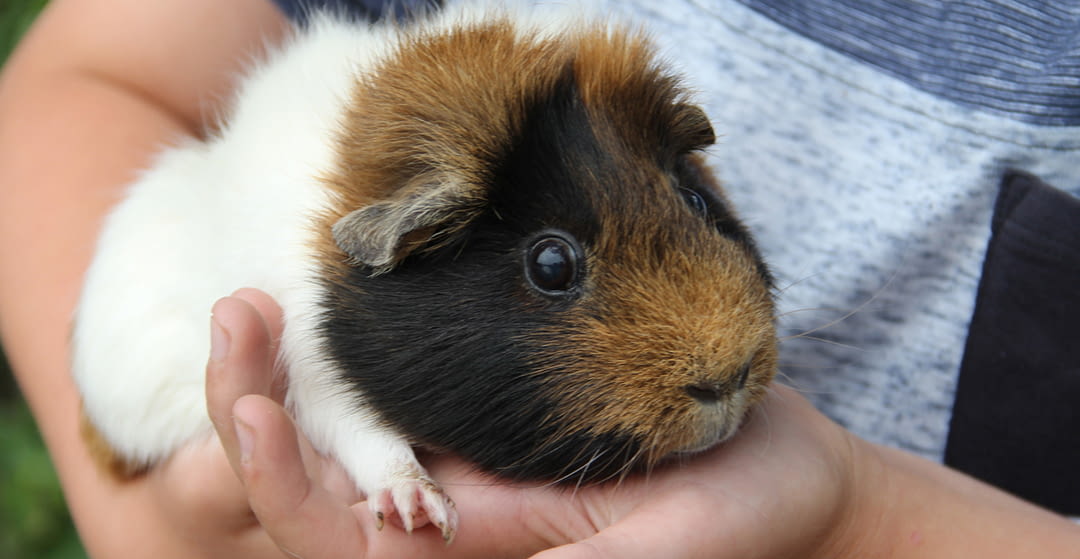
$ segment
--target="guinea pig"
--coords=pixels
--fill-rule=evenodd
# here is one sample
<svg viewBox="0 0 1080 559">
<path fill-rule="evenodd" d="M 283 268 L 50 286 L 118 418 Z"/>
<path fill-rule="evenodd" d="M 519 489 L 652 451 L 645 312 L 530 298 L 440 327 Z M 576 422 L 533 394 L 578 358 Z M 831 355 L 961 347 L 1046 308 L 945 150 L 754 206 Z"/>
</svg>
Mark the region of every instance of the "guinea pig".
<svg viewBox="0 0 1080 559">
<path fill-rule="evenodd" d="M 241 286 L 259 287 L 277 299 L 285 315 L 279 358 L 288 376 L 287 405 L 316 448 L 339 461 L 365 495 L 378 523 L 395 513 L 407 529 L 432 521 L 449 541 L 458 523 L 452 503 L 415 458 L 414 447 L 454 453 L 505 479 L 574 484 L 598 482 L 654 467 L 667 457 L 704 450 L 730 437 L 776 373 L 776 342 L 771 274 L 700 153 L 716 139 L 709 120 L 674 72 L 664 66 L 644 32 L 567 10 L 537 13 L 460 4 L 406 25 L 368 25 L 320 15 L 241 81 L 231 108 L 212 137 L 165 149 L 107 216 L 75 316 L 72 369 L 83 400 L 85 436 L 104 450 L 101 461 L 118 474 L 131 475 L 164 459 L 184 443 L 213 434 L 204 401 L 204 372 L 209 340 L 208 310 L 217 298 Z"/>
</svg>

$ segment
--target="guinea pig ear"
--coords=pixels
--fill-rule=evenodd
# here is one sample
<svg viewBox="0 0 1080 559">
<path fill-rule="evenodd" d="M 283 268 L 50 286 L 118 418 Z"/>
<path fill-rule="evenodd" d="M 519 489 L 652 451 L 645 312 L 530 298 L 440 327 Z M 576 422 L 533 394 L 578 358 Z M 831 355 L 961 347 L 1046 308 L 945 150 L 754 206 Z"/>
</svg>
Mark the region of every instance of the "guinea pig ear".
<svg viewBox="0 0 1080 559">
<path fill-rule="evenodd" d="M 438 238 L 444 239 L 465 228 L 484 208 L 486 201 L 481 190 L 456 183 L 447 183 L 409 189 L 394 198 L 369 205 L 353 211 L 337 221 L 332 228 L 332 235 L 337 246 L 352 258 L 372 268 L 376 274 L 388 271 L 416 249 Z"/>
<path fill-rule="evenodd" d="M 704 148 L 715 143 L 716 137 L 709 119 L 704 110 L 697 106 L 687 103 L 679 103 L 677 107 L 677 114 L 673 128 L 680 144 L 691 150 Z"/>
</svg>

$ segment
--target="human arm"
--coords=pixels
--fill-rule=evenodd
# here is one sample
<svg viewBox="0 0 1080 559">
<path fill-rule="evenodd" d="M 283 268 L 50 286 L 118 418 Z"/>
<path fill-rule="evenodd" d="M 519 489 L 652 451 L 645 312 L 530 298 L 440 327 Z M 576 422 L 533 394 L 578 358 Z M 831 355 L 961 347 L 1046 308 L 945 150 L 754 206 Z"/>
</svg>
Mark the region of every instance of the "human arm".
<svg viewBox="0 0 1080 559">
<path fill-rule="evenodd" d="M 319 469 L 309 470 L 297 451 L 304 443 L 264 383 L 269 371 L 257 371 L 258 357 L 244 360 L 256 368 L 215 370 L 210 377 L 230 389 L 218 399 L 211 388 L 211 407 L 235 468 L 244 480 L 253 510 L 279 544 L 308 559 L 353 556 L 360 549 L 369 557 L 524 557 L 553 546 L 536 557 L 547 559 L 738 557 L 862 558 L 1044 557 L 1053 558 L 1080 556 L 1080 528 L 1070 521 L 933 462 L 859 439 L 820 414 L 805 398 L 789 388 L 777 385 L 733 440 L 706 453 L 618 483 L 572 490 L 507 485 L 480 474 L 452 457 L 437 457 L 428 466 L 456 501 L 463 521 L 456 541 L 445 548 L 436 530 L 423 530 L 409 537 L 399 531 L 376 533 L 365 508 L 343 505 L 324 489 Z M 231 302 L 231 327 L 237 335 L 277 317 Z M 249 440 L 243 453 L 230 425 L 233 416 Z M 257 308 L 274 310 L 264 302 Z M 259 356 L 257 345 L 247 348 Z"/>
<path fill-rule="evenodd" d="M 234 413 L 251 428 L 254 446 L 246 461 L 240 460 L 236 436 L 222 436 L 248 486 L 240 488 L 216 444 L 194 445 L 142 480 L 120 486 L 98 476 L 76 435 L 77 398 L 67 376 L 66 327 L 101 214 L 117 197 L 117 188 L 148 160 L 157 145 L 182 134 L 198 135 L 199 116 L 227 91 L 232 68 L 216 64 L 259 41 L 252 26 L 281 24 L 253 3 L 204 1 L 184 4 L 185 18 L 162 10 L 165 4 L 128 2 L 109 6 L 109 21 L 97 21 L 96 3 L 56 2 L 6 70 L 0 92 L 0 309 L 0 330 L 57 465 L 88 549 L 98 556 L 240 556 L 272 552 L 264 533 L 247 511 L 249 496 L 263 524 L 282 546 L 310 557 L 370 546 L 371 556 L 457 555 L 517 556 L 567 542 L 586 540 L 584 544 L 552 552 L 672 556 L 714 548 L 766 555 L 803 551 L 910 551 L 903 542 L 922 543 L 920 556 L 984 538 L 984 529 L 1011 543 L 1067 546 L 1076 532 L 1067 522 L 924 462 L 858 442 L 866 454 L 843 460 L 846 436 L 793 393 L 780 388 L 732 444 L 644 480 L 632 479 L 617 487 L 585 488 L 573 495 L 541 488 L 513 488 L 468 471 L 468 467 L 445 457 L 435 461 L 433 471 L 458 501 L 464 524 L 456 542 L 448 548 L 430 534 L 374 533 L 371 518 L 335 491 L 324 489 L 326 464 L 299 459 L 304 446 L 273 398 L 272 384 L 255 384 L 244 398 L 227 396 L 237 407 L 217 411 L 219 419 Z M 255 372 L 270 361 L 257 353 L 274 338 L 270 319 L 266 331 L 232 355 Z M 112 29 L 115 22 L 138 31 L 133 35 L 90 32 Z M 233 342 L 250 333 L 242 320 Z M 220 394 L 211 386 L 212 407 Z M 729 480 L 713 485 L 715 475 Z"/>
<path fill-rule="evenodd" d="M 121 189 L 161 146 L 182 136 L 200 136 L 203 117 L 218 110 L 240 65 L 266 41 L 282 35 L 285 24 L 270 3 L 264 0 L 162 2 L 53 0 L 15 52 L 0 76 L 0 336 L 21 388 L 30 405 L 57 468 L 71 510 L 87 550 L 96 557 L 194 557 L 213 554 L 213 547 L 228 541 L 221 556 L 232 556 L 259 537 L 244 496 L 217 445 L 192 446 L 172 463 L 130 483 L 119 484 L 98 473 L 78 436 L 79 401 L 69 375 L 67 346 L 71 315 L 102 216 L 118 198 Z M 262 549 L 273 549 L 263 535 Z"/>
</svg>

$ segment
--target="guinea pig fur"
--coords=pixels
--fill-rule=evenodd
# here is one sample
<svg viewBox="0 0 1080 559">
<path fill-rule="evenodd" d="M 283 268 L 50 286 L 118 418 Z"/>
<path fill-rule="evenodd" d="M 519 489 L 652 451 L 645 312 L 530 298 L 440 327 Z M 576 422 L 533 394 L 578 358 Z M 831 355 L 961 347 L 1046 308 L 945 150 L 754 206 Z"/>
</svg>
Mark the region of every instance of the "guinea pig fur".
<svg viewBox="0 0 1080 559">
<path fill-rule="evenodd" d="M 644 32 L 567 12 L 528 12 L 455 5 L 411 24 L 370 26 L 321 15 L 241 82 L 234 105 L 213 137 L 166 149 L 107 218 L 78 309 L 73 339 L 74 375 L 83 398 L 87 439 L 97 442 L 112 470 L 132 473 L 164 459 L 185 442 L 212 435 L 202 385 L 209 335 L 206 311 L 219 296 L 246 285 L 274 295 L 285 313 L 280 360 L 288 375 L 288 405 L 317 449 L 336 458 L 357 483 L 379 521 L 397 513 L 408 528 L 430 519 L 449 540 L 458 524 L 453 505 L 416 460 L 413 446 L 460 454 L 481 468 L 510 479 L 576 483 L 602 481 L 716 444 L 732 434 L 775 374 L 776 349 L 770 276 L 746 228 L 739 222 L 699 152 L 715 140 L 709 121 L 674 75 L 658 59 Z"/>
</svg>

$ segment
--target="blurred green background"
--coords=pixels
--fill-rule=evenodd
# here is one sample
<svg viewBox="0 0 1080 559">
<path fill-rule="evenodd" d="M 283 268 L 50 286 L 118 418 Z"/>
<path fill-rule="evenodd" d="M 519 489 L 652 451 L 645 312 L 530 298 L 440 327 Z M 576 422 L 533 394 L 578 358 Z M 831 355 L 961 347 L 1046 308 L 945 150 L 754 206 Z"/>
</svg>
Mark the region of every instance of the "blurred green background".
<svg viewBox="0 0 1080 559">
<path fill-rule="evenodd" d="M 82 559 L 86 557 L 70 519 L 53 467 L 29 411 L 21 397 L 6 362 L 0 352 L 0 559 Z M 22 34 L 45 4 L 47 0 L 0 0 L 0 65 L 6 59 Z"/>
</svg>

